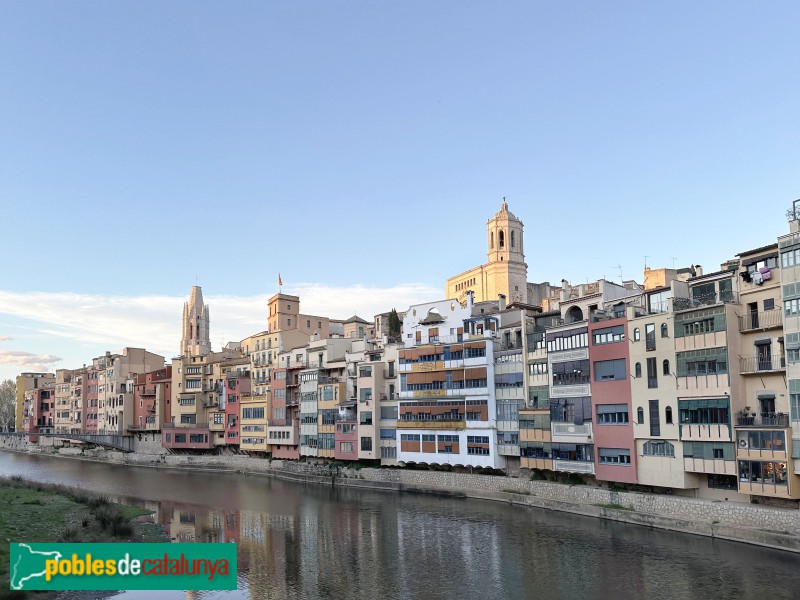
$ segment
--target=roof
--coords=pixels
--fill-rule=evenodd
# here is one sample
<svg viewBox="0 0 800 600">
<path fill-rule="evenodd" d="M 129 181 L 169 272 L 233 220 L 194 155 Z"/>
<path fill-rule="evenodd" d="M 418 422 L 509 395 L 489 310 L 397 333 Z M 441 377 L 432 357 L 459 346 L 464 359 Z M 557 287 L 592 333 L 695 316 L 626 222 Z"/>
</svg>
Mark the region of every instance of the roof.
<svg viewBox="0 0 800 600">
<path fill-rule="evenodd" d="M 705 274 L 690 278 L 689 281 L 695 281 L 721 275 L 730 274 L 734 272 L 727 270 L 723 270 L 717 271 L 710 273 L 705 273 Z"/>
<path fill-rule="evenodd" d="M 740 257 L 760 252 L 772 249 L 777 249 L 778 245 L 777 243 L 773 243 L 768 245 L 742 252 L 735 255 Z"/>
<path fill-rule="evenodd" d="M 342 322 L 345 323 L 355 323 L 370 324 L 370 322 L 365 320 L 361 318 L 356 315 L 355 315 Z"/>
<path fill-rule="evenodd" d="M 419 320 L 419 324 L 431 324 L 444 322 L 445 318 L 441 315 L 437 313 L 431 312 L 424 318 Z"/>
</svg>

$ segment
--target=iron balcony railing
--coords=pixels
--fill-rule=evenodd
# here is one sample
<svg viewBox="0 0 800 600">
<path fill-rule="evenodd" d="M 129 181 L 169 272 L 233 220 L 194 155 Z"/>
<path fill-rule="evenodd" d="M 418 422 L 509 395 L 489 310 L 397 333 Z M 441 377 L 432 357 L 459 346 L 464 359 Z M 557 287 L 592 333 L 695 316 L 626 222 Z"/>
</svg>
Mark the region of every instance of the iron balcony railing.
<svg viewBox="0 0 800 600">
<path fill-rule="evenodd" d="M 752 311 L 738 317 L 739 321 L 739 332 L 754 330 L 767 329 L 782 326 L 782 310 L 778 309 L 763 311 Z"/>
<path fill-rule="evenodd" d="M 774 356 L 770 357 L 748 357 L 740 358 L 740 373 L 754 373 L 776 371 L 785 369 L 785 358 L 782 356 Z"/>
<path fill-rule="evenodd" d="M 761 413 L 754 416 L 737 416 L 737 427 L 767 427 L 788 428 L 790 425 L 790 418 L 788 413 Z"/>
</svg>

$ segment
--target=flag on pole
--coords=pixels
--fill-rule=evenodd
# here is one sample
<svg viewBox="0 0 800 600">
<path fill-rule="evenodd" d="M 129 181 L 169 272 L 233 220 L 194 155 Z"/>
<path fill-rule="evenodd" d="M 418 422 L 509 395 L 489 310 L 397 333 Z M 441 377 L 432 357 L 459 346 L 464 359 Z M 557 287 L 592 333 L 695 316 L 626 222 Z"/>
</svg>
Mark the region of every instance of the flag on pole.
<svg viewBox="0 0 800 600">
<path fill-rule="evenodd" d="M 280 273 L 279 274 L 278 281 L 278 285 L 281 286 L 282 286 L 282 281 Z"/>
</svg>

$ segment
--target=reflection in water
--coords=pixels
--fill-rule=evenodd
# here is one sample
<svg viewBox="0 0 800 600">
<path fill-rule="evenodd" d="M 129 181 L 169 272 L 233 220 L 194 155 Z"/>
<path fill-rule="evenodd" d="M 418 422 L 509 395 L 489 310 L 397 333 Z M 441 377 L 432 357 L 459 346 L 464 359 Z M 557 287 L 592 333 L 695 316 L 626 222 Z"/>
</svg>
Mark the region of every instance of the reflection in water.
<svg viewBox="0 0 800 600">
<path fill-rule="evenodd" d="M 229 598 L 274 599 L 339 598 L 632 598 L 755 598 L 765 595 L 765 582 L 769 582 L 768 598 L 791 598 L 800 585 L 798 556 L 759 548 L 499 503 L 289 483 L 263 477 L 119 467 L 54 458 L 0 453 L 0 473 L 71 485 L 153 509 L 152 517 L 175 542 L 238 542 L 240 587 L 236 592 L 157 593 L 159 598 Z M 125 599 L 156 597 L 142 592 L 124 592 Z"/>
</svg>

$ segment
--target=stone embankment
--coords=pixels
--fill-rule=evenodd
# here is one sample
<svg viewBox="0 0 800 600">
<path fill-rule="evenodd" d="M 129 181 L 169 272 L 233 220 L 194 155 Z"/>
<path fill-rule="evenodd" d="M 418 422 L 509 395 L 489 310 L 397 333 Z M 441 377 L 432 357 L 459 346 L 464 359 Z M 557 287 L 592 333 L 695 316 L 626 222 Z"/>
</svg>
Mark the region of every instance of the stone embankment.
<svg viewBox="0 0 800 600">
<path fill-rule="evenodd" d="M 165 453 L 156 439 L 137 440 L 136 452 L 130 453 L 75 447 L 58 447 L 47 441 L 42 445 L 27 443 L 23 439 L 0 436 L 0 449 L 85 459 L 135 466 L 200 470 L 223 470 L 265 475 L 288 480 L 384 490 L 439 494 L 499 501 L 602 518 L 656 528 L 743 542 L 796 552 L 800 552 L 800 510 L 655 494 L 614 491 L 597 487 L 530 480 L 525 478 L 428 471 L 392 468 L 348 468 L 335 463 L 275 460 L 236 455 L 174 455 Z"/>
</svg>

